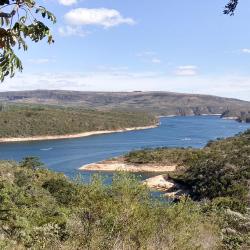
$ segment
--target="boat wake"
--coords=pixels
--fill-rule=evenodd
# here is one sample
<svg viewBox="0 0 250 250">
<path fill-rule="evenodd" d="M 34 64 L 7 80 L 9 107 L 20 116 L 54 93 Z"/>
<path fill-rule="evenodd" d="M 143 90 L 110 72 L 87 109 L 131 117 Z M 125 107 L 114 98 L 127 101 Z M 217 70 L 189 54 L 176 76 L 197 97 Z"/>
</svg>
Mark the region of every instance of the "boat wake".
<svg viewBox="0 0 250 250">
<path fill-rule="evenodd" d="M 50 148 L 39 149 L 42 151 L 49 151 L 53 149 L 51 146 Z"/>
<path fill-rule="evenodd" d="M 189 138 L 184 138 L 180 140 L 184 141 L 191 141 L 193 139 Z"/>
</svg>

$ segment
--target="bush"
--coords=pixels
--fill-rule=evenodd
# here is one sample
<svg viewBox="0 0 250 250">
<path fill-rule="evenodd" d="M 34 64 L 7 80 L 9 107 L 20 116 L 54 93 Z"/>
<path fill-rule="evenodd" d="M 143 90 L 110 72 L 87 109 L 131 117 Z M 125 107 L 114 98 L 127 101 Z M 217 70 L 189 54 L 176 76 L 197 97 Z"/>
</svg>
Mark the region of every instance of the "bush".
<svg viewBox="0 0 250 250">
<path fill-rule="evenodd" d="M 32 169 L 35 169 L 39 167 L 43 166 L 43 164 L 38 157 L 28 156 L 30 157 L 26 157 L 18 164 L 20 164 L 20 168 L 21 167 Z"/>
<path fill-rule="evenodd" d="M 46 180 L 42 186 L 42 187 L 48 190 L 52 196 L 56 198 L 57 202 L 64 205 L 69 205 L 69 206 L 77 203 L 79 199 L 79 194 L 78 189 L 76 185 L 65 178 L 63 179 L 51 179 L 47 181 Z"/>
<path fill-rule="evenodd" d="M 130 175 L 122 173 L 114 176 L 113 184 L 109 186 L 103 185 L 103 180 L 96 175 L 90 184 L 71 182 L 60 174 L 53 173 L 44 169 L 33 169 L 16 166 L 10 167 L 10 162 L 0 165 L 0 173 L 6 173 L 10 178 L 2 178 L 5 176 L 0 174 L 0 231 L 1 235 L 0 246 L 6 249 L 108 249 L 196 249 L 213 249 L 218 245 L 219 233 L 215 218 L 202 212 L 200 205 L 188 199 L 184 199 L 178 204 L 161 203 L 151 199 L 149 190 L 134 177 Z M 20 183 L 22 172 L 32 180 L 27 186 Z"/>
</svg>

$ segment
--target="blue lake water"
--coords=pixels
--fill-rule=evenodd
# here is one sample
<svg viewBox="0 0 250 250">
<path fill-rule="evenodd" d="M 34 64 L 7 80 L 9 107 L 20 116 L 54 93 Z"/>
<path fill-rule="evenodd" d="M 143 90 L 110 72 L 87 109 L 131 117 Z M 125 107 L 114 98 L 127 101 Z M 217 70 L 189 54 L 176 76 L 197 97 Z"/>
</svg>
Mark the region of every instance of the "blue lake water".
<svg viewBox="0 0 250 250">
<path fill-rule="evenodd" d="M 219 137 L 222 138 L 232 136 L 238 133 L 246 130 L 250 128 L 250 124 L 240 123 L 230 120 L 223 120 L 216 116 L 196 116 L 192 117 L 181 117 L 161 118 L 161 125 L 157 128 L 152 129 L 119 133 L 93 136 L 82 138 L 61 140 L 13 143 L 6 143 L 0 144 L 0 159 L 19 160 L 26 156 L 38 156 L 45 163 L 48 168 L 58 172 L 62 172 L 71 177 L 78 173 L 77 169 L 83 165 L 95 162 L 123 154 L 135 149 L 165 147 L 192 147 L 199 148 L 205 146 L 208 141 Z M 83 173 L 84 178 L 88 179 L 91 173 L 87 172 Z"/>
</svg>

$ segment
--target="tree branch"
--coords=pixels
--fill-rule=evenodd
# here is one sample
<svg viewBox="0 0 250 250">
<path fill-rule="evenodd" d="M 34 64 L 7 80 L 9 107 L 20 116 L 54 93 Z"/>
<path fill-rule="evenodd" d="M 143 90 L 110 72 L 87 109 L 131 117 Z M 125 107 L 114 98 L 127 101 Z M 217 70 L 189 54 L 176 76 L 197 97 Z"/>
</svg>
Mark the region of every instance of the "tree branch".
<svg viewBox="0 0 250 250">
<path fill-rule="evenodd" d="M 229 2 L 225 7 L 225 9 L 223 13 L 228 15 L 232 15 L 230 16 L 234 15 L 234 13 L 238 5 L 239 1 L 240 0 L 230 0 Z"/>
<path fill-rule="evenodd" d="M 0 12 L 0 17 L 7 18 L 11 18 L 16 14 L 16 10 L 13 9 L 11 12 L 12 13 L 8 13 Z"/>
</svg>

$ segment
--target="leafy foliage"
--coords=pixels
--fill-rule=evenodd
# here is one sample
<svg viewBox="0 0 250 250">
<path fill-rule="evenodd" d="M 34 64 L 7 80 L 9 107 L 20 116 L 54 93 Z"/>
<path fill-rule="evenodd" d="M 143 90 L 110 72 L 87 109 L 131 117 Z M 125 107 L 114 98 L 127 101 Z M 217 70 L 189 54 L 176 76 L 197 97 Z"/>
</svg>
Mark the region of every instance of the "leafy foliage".
<svg viewBox="0 0 250 250">
<path fill-rule="evenodd" d="M 43 165 L 42 161 L 41 163 L 38 157 L 34 157 L 30 156 L 32 157 L 25 157 L 20 163 L 20 167 L 23 167 L 31 169 L 35 169 L 42 166 Z"/>
<path fill-rule="evenodd" d="M 7 75 L 8 76 L 13 77 L 16 70 L 22 71 L 22 64 L 20 60 L 16 55 L 13 48 L 27 50 L 27 44 L 25 40 L 29 37 L 32 42 L 38 42 L 46 37 L 49 44 L 54 42 L 48 26 L 44 23 L 38 20 L 38 16 L 41 16 L 42 18 L 46 18 L 53 23 L 55 23 L 56 19 L 54 15 L 43 7 L 36 5 L 36 1 L 32 0 L 0 0 L 0 7 L 1 5 L 0 14 L 0 80 L 3 81 Z"/>
<path fill-rule="evenodd" d="M 238 5 L 239 1 L 240 0 L 230 0 L 229 2 L 225 7 L 224 14 L 230 15 L 234 15 L 234 13 Z"/>
<path fill-rule="evenodd" d="M 200 205 L 185 198 L 177 204 L 160 203 L 156 200 L 152 200 L 148 189 L 138 181 L 135 177 L 122 173 L 114 176 L 112 185 L 106 187 L 99 176 L 94 176 L 90 184 L 71 181 L 61 174 L 57 174 L 44 169 L 32 169 L 19 164 L 12 162 L 2 162 L 0 164 L 0 231 L 1 235 L 0 244 L 1 249 L 107 249 L 187 249 L 215 249 L 221 245 L 216 215 L 202 212 Z M 23 183 L 19 186 L 20 174 L 25 177 Z"/>
</svg>

